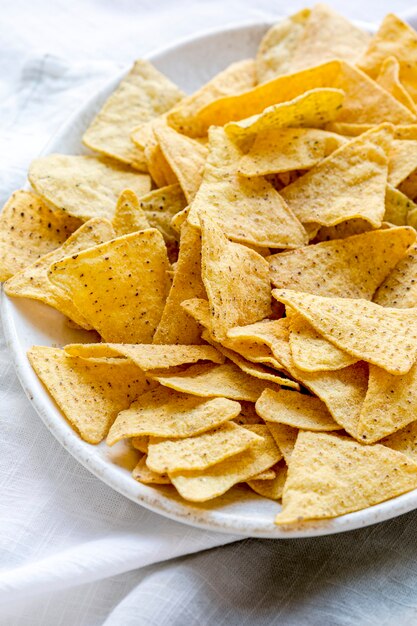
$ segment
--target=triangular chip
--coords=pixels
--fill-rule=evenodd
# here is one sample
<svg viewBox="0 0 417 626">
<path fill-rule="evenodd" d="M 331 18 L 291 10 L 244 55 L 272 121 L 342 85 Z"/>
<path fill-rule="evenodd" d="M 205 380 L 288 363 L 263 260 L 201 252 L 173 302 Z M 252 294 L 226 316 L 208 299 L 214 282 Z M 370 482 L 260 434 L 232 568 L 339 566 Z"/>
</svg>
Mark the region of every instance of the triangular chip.
<svg viewBox="0 0 417 626">
<path fill-rule="evenodd" d="M 140 460 L 132 472 L 132 477 L 139 482 L 146 484 L 172 484 L 167 474 L 162 474 L 155 472 L 148 467 L 147 462 L 147 457 L 145 456 L 140 459 Z"/>
<path fill-rule="evenodd" d="M 33 368 L 70 423 L 85 441 L 95 444 L 99 443 L 106 435 L 117 414 L 128 407 L 136 398 L 149 388 L 149 384 L 138 367 L 126 359 L 114 359 L 91 362 L 75 357 L 71 357 L 61 350 L 42 346 L 34 346 L 27 354 Z"/>
<path fill-rule="evenodd" d="M 273 478 L 268 480 L 261 480 L 254 478 L 246 482 L 253 491 L 264 497 L 274 500 L 279 500 L 282 496 L 284 486 L 287 476 L 287 467 L 283 460 L 281 461 L 273 467 L 277 475 Z"/>
<path fill-rule="evenodd" d="M 150 225 L 145 213 L 141 207 L 137 196 L 132 190 L 126 189 L 121 194 L 118 199 L 112 223 L 117 237 L 141 230 L 149 228 Z"/>
<path fill-rule="evenodd" d="M 238 176 L 237 169 L 242 153 L 227 136 L 222 128 L 211 128 L 209 138 L 209 153 L 202 184 L 191 206 L 187 221 L 199 228 L 199 213 L 205 211 L 215 220 L 227 236 L 236 241 L 266 247 L 293 248 L 307 243 L 307 236 L 302 226 L 270 183 L 262 178 L 245 178 Z"/>
<path fill-rule="evenodd" d="M 415 328 L 417 321 L 417 308 L 407 309 L 385 308 L 369 301 L 343 298 L 331 298 L 293 291 L 275 289 L 272 293 L 277 300 L 295 309 L 321 334 L 339 348 L 358 358 L 383 368 L 395 375 L 406 374 L 417 359 L 417 332 Z"/>
<path fill-rule="evenodd" d="M 197 91 L 183 100 L 167 115 L 168 124 L 181 133 L 193 137 L 203 137 L 207 132 L 207 128 L 199 123 L 198 117 L 198 113 L 200 109 L 206 106 L 211 102 L 225 96 L 232 94 L 236 94 L 251 88 L 255 85 L 255 65 L 253 59 L 249 59 L 234 63 L 215 76 Z"/>
<path fill-rule="evenodd" d="M 158 387 L 142 395 L 126 410 L 119 413 L 107 437 L 107 444 L 112 445 L 121 439 L 143 435 L 149 435 L 157 437 L 183 438 L 193 436 L 212 429 L 221 424 L 236 417 L 240 411 L 240 403 L 224 398 L 213 398 L 207 399 L 177 392 L 159 385 Z"/>
<path fill-rule="evenodd" d="M 417 462 L 417 422 L 415 421 L 404 428 L 386 438 L 380 442 L 387 446 L 404 454 L 415 462 Z"/>
<path fill-rule="evenodd" d="M 301 222 L 331 226 L 348 219 L 361 218 L 366 220 L 375 227 L 380 227 L 384 215 L 385 207 L 385 193 L 388 171 L 386 150 L 388 149 L 391 136 L 389 126 L 383 126 L 362 135 L 341 147 L 301 177 L 281 191 L 281 195 Z"/>
<path fill-rule="evenodd" d="M 382 306 L 394 308 L 408 308 L 417 306 L 417 283 L 416 279 L 417 273 L 417 245 L 412 245 L 406 254 L 392 270 L 377 290 L 373 298 L 374 302 Z"/>
<path fill-rule="evenodd" d="M 388 183 L 395 187 L 399 186 L 405 179 L 417 169 L 417 140 L 393 140 L 391 148 L 389 152 L 388 171 Z"/>
<path fill-rule="evenodd" d="M 397 59 L 393 56 L 386 58 L 381 65 L 376 81 L 381 87 L 385 89 L 414 114 L 417 116 L 417 108 L 410 95 L 401 82 L 400 77 L 400 65 Z"/>
<path fill-rule="evenodd" d="M 144 60 L 137 60 L 130 71 L 107 100 L 83 135 L 83 141 L 88 147 L 105 155 L 119 160 L 141 170 L 146 171 L 146 162 L 143 151 L 133 144 L 130 135 L 133 127 L 146 122 L 170 109 L 182 99 L 185 94 L 150 63 Z"/>
<path fill-rule="evenodd" d="M 209 500 L 221 495 L 230 489 L 233 485 L 247 480 L 278 462 L 282 457 L 272 437 L 266 427 L 262 425 L 254 425 L 249 428 L 262 439 L 256 441 L 246 450 L 204 470 L 183 472 L 174 475 L 170 474 L 171 481 L 177 489 L 181 496 L 187 500 L 200 502 Z"/>
<path fill-rule="evenodd" d="M 5 204 L 0 215 L 0 282 L 4 281 L 33 263 L 39 258 L 63 244 L 66 239 L 80 226 L 80 221 L 60 211 L 52 211 L 37 194 L 22 190 L 14 193 Z"/>
<path fill-rule="evenodd" d="M 162 236 L 156 229 L 149 229 L 120 237 L 52 264 L 48 274 L 51 281 L 63 290 L 86 319 L 100 334 L 107 342 L 150 343 L 161 317 L 169 287 L 167 252 Z"/>
<path fill-rule="evenodd" d="M 178 179 L 167 161 L 154 132 L 157 127 L 166 125 L 166 121 L 165 116 L 160 116 L 144 125 L 140 126 L 132 131 L 131 137 L 133 142 L 137 145 L 143 148 L 148 170 L 157 187 L 161 187 L 178 183 Z"/>
<path fill-rule="evenodd" d="M 417 207 L 407 196 L 397 189 L 387 184 L 385 199 L 385 206 L 384 221 L 394 225 L 402 226 L 409 224 L 409 217 Z"/>
<path fill-rule="evenodd" d="M 269 267 L 267 261 L 253 250 L 243 245 L 229 241 L 214 221 L 207 215 L 201 214 L 200 218 L 202 242 L 202 278 L 207 294 L 210 308 L 211 332 L 214 338 L 219 341 L 226 337 L 228 329 L 238 325 L 249 324 L 269 316 L 271 310 L 271 293 L 269 277 Z"/>
<path fill-rule="evenodd" d="M 168 163 L 175 174 L 188 202 L 191 202 L 195 196 L 200 186 L 203 176 L 204 167 L 208 152 L 206 147 L 195 140 L 180 134 L 173 129 L 166 125 L 159 125 L 155 130 L 155 134 L 164 155 Z"/>
<path fill-rule="evenodd" d="M 86 320 L 81 312 L 75 305 L 71 297 L 63 289 L 49 281 L 48 272 L 50 266 L 64 258 L 79 254 L 83 250 L 99 245 L 114 238 L 114 233 L 111 223 L 106 219 L 95 218 L 85 223 L 66 240 L 61 247 L 47 254 L 25 269 L 15 275 L 7 281 L 4 287 L 6 292 L 9 296 L 30 298 L 38 300 L 58 310 L 79 325 L 88 329 L 93 328 Z"/>
<path fill-rule="evenodd" d="M 292 524 L 307 520 L 331 518 L 374 505 L 411 490 L 417 487 L 417 465 L 404 455 L 379 444 L 372 446 L 364 446 L 348 438 L 322 433 L 300 432 L 290 461 L 288 474 L 283 494 L 283 509 L 276 519 L 277 524 Z"/>
<path fill-rule="evenodd" d="M 292 452 L 293 451 L 298 434 L 298 429 L 284 424 L 272 422 L 266 422 L 266 424 L 277 445 L 284 457 L 286 464 L 289 464 Z"/>
<path fill-rule="evenodd" d="M 149 192 L 151 183 L 150 178 L 147 174 L 140 174 L 122 164 L 112 161 L 89 156 L 80 156 L 57 154 L 51 154 L 32 161 L 28 176 L 33 187 L 47 202 L 73 216 L 85 220 L 95 217 L 112 219 L 119 195 L 124 189 L 129 188 L 139 196 Z"/>
</svg>

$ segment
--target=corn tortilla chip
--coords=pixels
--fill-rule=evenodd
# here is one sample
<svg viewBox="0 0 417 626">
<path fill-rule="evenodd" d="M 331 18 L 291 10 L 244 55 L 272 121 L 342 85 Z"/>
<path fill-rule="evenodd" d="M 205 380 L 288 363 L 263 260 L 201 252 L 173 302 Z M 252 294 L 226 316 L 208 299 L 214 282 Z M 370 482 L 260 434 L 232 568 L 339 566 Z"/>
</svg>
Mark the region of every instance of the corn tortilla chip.
<svg viewBox="0 0 417 626">
<path fill-rule="evenodd" d="M 240 411 L 240 403 L 224 398 L 212 398 L 208 399 L 187 394 L 180 393 L 159 385 L 158 387 L 142 395 L 126 410 L 119 413 L 107 437 L 107 443 L 111 445 L 124 438 L 146 435 L 157 437 L 184 438 L 196 435 L 212 429 L 238 416 Z"/>
<path fill-rule="evenodd" d="M 385 206 L 384 221 L 394 225 L 403 226 L 408 224 L 409 216 L 417 207 L 407 196 L 397 189 L 387 184 L 385 199 Z"/>
<path fill-rule="evenodd" d="M 268 429 L 273 437 L 275 442 L 282 454 L 287 465 L 289 465 L 292 452 L 293 451 L 298 434 L 298 429 L 285 424 L 270 422 L 266 422 Z"/>
<path fill-rule="evenodd" d="M 144 454 L 148 454 L 149 441 L 150 437 L 146 435 L 141 436 L 135 437 L 131 439 L 131 443 L 134 448 L 138 450 Z"/>
<path fill-rule="evenodd" d="M 32 192 L 22 190 L 14 193 L 5 204 L 0 215 L 0 282 L 4 281 L 33 263 L 39 258 L 60 246 L 80 225 L 79 220 L 59 211 L 55 211 L 48 207 L 38 195 Z"/>
<path fill-rule="evenodd" d="M 272 466 L 270 469 L 262 471 L 262 472 L 255 474 L 252 478 L 252 480 L 261 481 L 267 481 L 272 480 L 277 477 L 275 476 L 277 475 Z"/>
<path fill-rule="evenodd" d="M 366 447 L 348 438 L 322 433 L 300 432 L 290 461 L 287 479 L 283 494 L 283 509 L 276 519 L 277 524 L 293 524 L 305 520 L 330 518 L 368 507 L 411 490 L 417 486 L 417 465 L 404 455 L 379 444 Z"/>
<path fill-rule="evenodd" d="M 393 56 L 386 58 L 381 65 L 376 81 L 381 87 L 385 89 L 414 114 L 417 116 L 417 109 L 410 95 L 401 82 L 400 77 L 400 65 L 397 59 Z"/>
<path fill-rule="evenodd" d="M 279 500 L 282 496 L 284 486 L 287 476 L 287 466 L 281 461 L 275 466 L 276 472 L 276 476 L 269 480 L 250 479 L 247 483 L 253 491 L 264 497 L 274 500 Z"/>
<path fill-rule="evenodd" d="M 417 169 L 417 140 L 393 140 L 391 148 L 389 152 L 388 173 L 388 183 L 395 187 L 399 186 L 405 179 Z"/>
<path fill-rule="evenodd" d="M 123 236 L 54 263 L 49 270 L 48 276 L 52 282 L 63 290 L 86 319 L 106 341 L 118 343 L 150 343 L 161 316 L 169 287 L 169 280 L 167 275 L 168 261 L 165 245 L 161 234 L 154 228 Z"/>
<path fill-rule="evenodd" d="M 252 431 L 261 437 L 261 441 L 256 441 L 246 450 L 204 470 L 184 472 L 170 476 L 172 482 L 182 497 L 187 500 L 200 502 L 209 500 L 221 495 L 239 482 L 243 482 L 262 471 L 270 467 L 280 460 L 282 456 L 265 426 L 261 425 L 254 425 L 250 427 Z"/>
<path fill-rule="evenodd" d="M 134 469 L 132 473 L 133 478 L 139 482 L 146 484 L 170 484 L 171 482 L 169 478 L 166 474 L 160 474 L 155 472 L 148 467 L 147 462 L 147 457 L 143 456 L 138 463 Z"/>
<path fill-rule="evenodd" d="M 385 445 L 404 454 L 412 460 L 412 461 L 417 462 L 417 422 L 415 421 L 404 428 L 384 439 L 380 443 Z"/>
<path fill-rule="evenodd" d="M 69 356 L 62 350 L 40 346 L 35 346 L 28 351 L 29 360 L 33 368 L 69 422 L 79 433 L 82 439 L 93 444 L 99 443 L 106 435 L 117 414 L 128 406 L 150 386 L 144 375 L 134 364 L 124 359 L 96 362 L 92 362 Z"/>
<path fill-rule="evenodd" d="M 161 187 L 178 183 L 178 179 L 167 161 L 158 141 L 155 134 L 155 129 L 159 126 L 166 126 L 165 118 L 162 116 L 154 120 L 146 126 L 146 140 L 144 143 L 144 152 L 148 171 L 157 187 Z M 132 140 L 139 146 L 137 138 L 142 128 L 139 128 L 132 133 Z"/>
<path fill-rule="evenodd" d="M 412 245 L 407 252 L 406 256 L 400 260 L 377 290 L 373 298 L 374 302 L 382 306 L 394 308 L 408 308 L 417 306 L 417 285 L 416 281 L 417 267 L 417 245 Z"/>
<path fill-rule="evenodd" d="M 118 199 L 112 223 L 116 236 L 122 236 L 130 233 L 149 228 L 150 224 L 144 211 L 140 205 L 138 198 L 132 190 L 126 189 L 121 194 Z"/>
</svg>

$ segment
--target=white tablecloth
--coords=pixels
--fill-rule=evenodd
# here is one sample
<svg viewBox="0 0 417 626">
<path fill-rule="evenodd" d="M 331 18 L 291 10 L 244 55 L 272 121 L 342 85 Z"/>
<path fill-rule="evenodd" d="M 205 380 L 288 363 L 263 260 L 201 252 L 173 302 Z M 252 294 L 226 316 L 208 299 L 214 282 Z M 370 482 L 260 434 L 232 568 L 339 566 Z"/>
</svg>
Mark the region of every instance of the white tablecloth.
<svg viewBox="0 0 417 626">
<path fill-rule="evenodd" d="M 128 501 L 98 481 L 65 452 L 45 428 L 21 390 L 0 333 L 0 626 L 113 626 L 126 625 L 191 626 L 227 624 L 353 625 L 409 624 L 417 622 L 417 514 L 409 514 L 397 520 L 349 534 L 309 540 L 273 541 L 247 540 L 201 531 L 164 519 Z M 28 163 L 75 108 L 117 70 L 143 53 L 200 30 L 232 22 L 271 17 L 301 8 L 305 1 L 239 0 L 220 1 L 164 0 L 12 0 L 0 4 L 0 201 L 24 183 Z M 381 1 L 340 0 L 329 3 L 350 17 L 366 21 L 379 20 L 388 10 L 407 11 L 414 5 L 409 0 Z M 233 545 L 199 552 L 234 540 Z"/>
</svg>

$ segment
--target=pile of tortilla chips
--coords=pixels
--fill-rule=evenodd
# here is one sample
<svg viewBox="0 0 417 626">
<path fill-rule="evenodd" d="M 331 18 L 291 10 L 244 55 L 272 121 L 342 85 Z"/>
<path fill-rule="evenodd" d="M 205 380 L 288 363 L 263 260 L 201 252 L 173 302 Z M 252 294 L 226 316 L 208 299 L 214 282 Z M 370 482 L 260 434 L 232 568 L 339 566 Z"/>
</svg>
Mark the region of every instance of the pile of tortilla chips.
<svg viewBox="0 0 417 626">
<path fill-rule="evenodd" d="M 417 165 L 417 33 L 395 16 L 388 15 L 373 38 L 322 4 L 282 20 L 265 34 L 255 58 L 234 63 L 189 96 L 146 61 L 138 61 L 85 131 L 84 142 L 92 151 L 87 155 L 49 155 L 33 161 L 28 175 L 33 191 L 17 191 L 7 202 L 0 217 L 0 277 L 9 296 L 36 299 L 64 314 L 71 324 L 90 332 L 91 342 L 56 347 L 34 346 L 28 355 L 31 365 L 73 429 L 87 442 L 127 445 L 134 458 L 133 478 L 156 489 L 176 490 L 184 499 L 196 503 L 215 499 L 236 485 L 277 502 L 277 524 L 286 526 L 345 514 L 380 503 L 417 487 Z"/>
</svg>

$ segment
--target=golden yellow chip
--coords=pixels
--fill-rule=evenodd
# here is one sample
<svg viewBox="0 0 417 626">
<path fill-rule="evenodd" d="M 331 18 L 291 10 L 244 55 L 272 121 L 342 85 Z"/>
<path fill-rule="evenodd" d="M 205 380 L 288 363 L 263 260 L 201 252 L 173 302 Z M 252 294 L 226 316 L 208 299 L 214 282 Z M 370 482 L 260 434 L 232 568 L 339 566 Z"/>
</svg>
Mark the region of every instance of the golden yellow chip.
<svg viewBox="0 0 417 626">
<path fill-rule="evenodd" d="M 330 414 L 326 406 L 319 398 L 297 392 L 282 389 L 278 391 L 267 389 L 262 394 L 257 401 L 255 407 L 258 414 L 267 422 L 274 422 L 286 424 L 295 428 L 316 431 L 325 431 L 340 430 L 340 425 L 336 423 Z"/>
<path fill-rule="evenodd" d="M 399 63 L 400 67 L 399 79 L 414 101 L 417 101 L 417 35 L 413 28 L 404 22 L 398 16 L 389 13 L 382 22 L 378 31 L 370 42 L 369 46 L 363 56 L 358 63 L 361 68 L 373 78 L 377 78 L 379 72 L 383 63 L 387 57 L 395 57 Z"/>
<path fill-rule="evenodd" d="M 382 306 L 394 308 L 408 308 L 417 306 L 417 285 L 416 281 L 417 269 L 417 245 L 412 245 L 408 251 L 406 256 L 395 266 L 377 290 L 373 298 L 374 302 Z"/>
<path fill-rule="evenodd" d="M 155 472 L 148 467 L 147 462 L 147 457 L 143 456 L 138 463 L 134 469 L 132 473 L 133 478 L 139 482 L 146 484 L 170 484 L 171 482 L 169 478 L 166 474 L 160 474 Z"/>
<path fill-rule="evenodd" d="M 166 301 L 162 316 L 153 339 L 154 344 L 188 344 L 201 343 L 199 325 L 187 313 L 181 306 L 182 301 L 192 298 L 205 298 L 206 294 L 204 285 L 201 276 L 201 237 L 199 231 L 186 222 L 182 227 L 181 234 L 179 255 L 174 274 L 173 283 Z"/>
<path fill-rule="evenodd" d="M 407 196 L 397 189 L 389 185 L 388 185 L 386 190 L 385 201 L 385 206 L 384 221 L 394 225 L 403 226 L 409 223 L 409 217 L 417 207 Z"/>
<path fill-rule="evenodd" d="M 126 189 L 121 194 L 118 199 L 112 223 L 114 229 L 117 237 L 141 230 L 149 228 L 150 224 L 144 211 L 140 205 L 138 198 L 132 190 Z"/>
<path fill-rule="evenodd" d="M 259 436 L 255 433 L 232 422 L 227 422 L 214 429 L 195 437 L 177 440 L 166 440 L 162 441 L 151 438 L 149 445 L 147 463 L 148 467 L 159 473 L 176 473 L 183 470 L 203 470 L 250 447 L 255 441 L 259 441 Z"/>
<path fill-rule="evenodd" d="M 268 262 L 255 251 L 243 245 L 229 241 L 217 224 L 207 215 L 201 214 L 200 219 L 202 243 L 201 259 L 202 269 L 202 278 L 207 293 L 209 304 L 211 333 L 216 341 L 221 341 L 226 337 L 228 329 L 235 326 L 249 324 L 267 317 L 271 311 L 271 292 Z"/>
<path fill-rule="evenodd" d="M 415 231 L 409 227 L 372 231 L 344 238 L 323 242 L 293 251 L 276 254 L 269 257 L 271 282 L 278 288 L 289 288 L 300 291 L 326 296 L 372 299 L 376 289 L 405 255 L 409 246 L 415 241 L 416 235 Z"/>
<path fill-rule="evenodd" d="M 261 482 L 262 481 L 268 481 L 272 480 L 277 477 L 275 476 L 277 475 L 272 466 L 270 469 L 266 470 L 263 471 L 254 475 L 253 475 L 251 479 L 254 480 Z"/>
<path fill-rule="evenodd" d="M 50 268 L 48 275 L 53 284 L 64 290 L 75 306 L 107 342 L 150 343 L 161 316 L 169 288 L 168 261 L 165 244 L 161 234 L 154 228 L 123 236 L 54 263 Z"/>
<path fill-rule="evenodd" d="M 29 362 L 67 419 L 85 441 L 94 444 L 99 443 L 106 435 L 117 414 L 128 406 L 150 386 L 137 366 L 125 359 L 103 359 L 99 362 L 89 362 L 83 359 L 69 356 L 62 350 L 41 346 L 35 346 L 28 351 Z"/>
<path fill-rule="evenodd" d="M 415 421 L 404 428 L 379 442 L 385 445 L 404 454 L 415 462 L 417 462 L 417 422 Z"/>
<path fill-rule="evenodd" d="M 417 358 L 417 331 L 415 327 L 417 320 L 417 309 L 401 309 L 385 308 L 369 301 L 334 297 L 329 298 L 290 290 L 276 290 L 272 292 L 278 300 L 295 309 L 322 335 L 336 346 L 358 358 L 378 366 L 393 374 L 398 375 L 407 373 Z"/>
<path fill-rule="evenodd" d="M 187 221 L 199 228 L 199 213 L 209 214 L 217 223 L 228 237 L 234 241 L 265 247 L 292 248 L 307 243 L 307 236 L 302 226 L 270 183 L 262 178 L 244 178 L 238 175 L 237 170 L 242 153 L 228 137 L 222 128 L 211 128 L 209 138 L 209 152 L 202 184 L 191 206 Z"/>
<path fill-rule="evenodd" d="M 154 120 L 143 127 L 135 130 L 132 134 L 132 140 L 139 146 L 138 134 L 146 128 L 145 135 L 144 152 L 148 170 L 157 187 L 161 187 L 178 183 L 178 179 L 170 166 L 163 153 L 155 134 L 155 128 L 159 125 L 165 126 L 166 122 L 164 117 L 159 117 Z M 139 136 L 142 140 L 142 135 Z"/>
<path fill-rule="evenodd" d="M 287 172 L 300 169 L 310 169 L 346 142 L 341 136 L 321 130 L 296 128 L 283 128 L 258 133 L 251 148 L 241 159 L 238 170 L 241 175 L 248 176 L 256 176 Z"/>
<path fill-rule="evenodd" d="M 342 222 L 334 226 L 318 226 L 318 230 L 314 235 L 314 243 L 319 243 L 324 241 L 328 241 L 336 239 L 342 239 L 374 230 L 370 223 L 365 220 L 358 218 L 360 219 L 351 219 Z M 387 194 L 385 197 L 385 211 L 387 207 Z M 314 226 L 314 224 L 305 225 L 307 229 Z M 385 228 L 384 221 L 381 225 L 381 229 Z"/>
<path fill-rule="evenodd" d="M 287 465 L 289 464 L 292 452 L 293 451 L 299 430 L 285 424 L 271 422 L 267 422 L 266 424 L 278 447 L 282 453 Z"/>
<path fill-rule="evenodd" d="M 276 518 L 277 525 L 294 524 L 305 520 L 330 518 L 368 507 L 411 490 L 417 487 L 417 465 L 401 453 L 379 444 L 371 446 L 364 446 L 348 438 L 324 433 L 300 432 L 290 461 L 287 479 L 284 487 L 282 512 Z"/>
<path fill-rule="evenodd" d="M 146 435 L 142 435 L 142 436 L 135 437 L 131 439 L 131 443 L 134 448 L 145 454 L 149 453 L 148 452 L 149 442 L 150 437 Z"/>
<path fill-rule="evenodd" d="M 276 471 L 276 476 L 269 480 L 252 479 L 247 481 L 247 483 L 253 491 L 264 497 L 274 500 L 279 500 L 282 496 L 284 486 L 287 476 L 287 468 L 284 462 L 281 462 L 274 467 Z"/>
<path fill-rule="evenodd" d="M 388 171 L 388 183 L 395 187 L 399 186 L 405 179 L 417 169 L 417 140 L 394 140 L 389 152 Z"/>
<path fill-rule="evenodd" d="M 111 428 L 107 438 L 107 444 L 112 445 L 121 439 L 146 435 L 150 435 L 155 437 L 184 438 L 193 436 L 215 428 L 221 424 L 234 418 L 240 413 L 240 403 L 224 398 L 204 398 L 177 392 L 162 386 L 143 394 L 126 410 L 120 412 Z"/>
<path fill-rule="evenodd" d="M 241 401 L 241 411 L 239 416 L 233 420 L 234 422 L 240 425 L 257 424 L 263 423 L 263 421 L 257 414 L 255 410 L 255 403 L 246 401 Z"/>
<path fill-rule="evenodd" d="M 207 128 L 199 123 L 198 116 L 200 109 L 206 106 L 211 102 L 225 96 L 239 93 L 251 88 L 256 84 L 255 71 L 255 65 L 253 59 L 249 59 L 234 63 L 212 78 L 208 83 L 204 85 L 197 91 L 180 102 L 167 116 L 168 124 L 179 132 L 190 137 L 203 137 L 207 132 Z"/>
<path fill-rule="evenodd" d="M 338 89 L 321 88 L 308 91 L 287 102 L 276 104 L 266 108 L 261 113 L 236 122 L 232 121 L 225 125 L 225 130 L 230 138 L 240 141 L 261 132 L 270 132 L 282 127 L 320 127 L 336 117 L 341 109 L 344 97 L 344 92 Z"/>
<path fill-rule="evenodd" d="M 282 456 L 265 425 L 254 425 L 249 427 L 253 432 L 260 436 L 260 441 L 255 441 L 247 450 L 228 458 L 205 470 L 184 472 L 170 476 L 172 482 L 182 497 L 187 500 L 200 502 L 209 500 L 221 495 L 227 491 L 237 483 L 246 481 L 260 472 L 269 468 L 280 460 Z"/>
<path fill-rule="evenodd" d="M 58 209 L 83 220 L 98 217 L 112 219 L 119 195 L 124 189 L 129 188 L 139 196 L 149 192 L 151 183 L 150 178 L 147 174 L 141 174 L 118 162 L 87 156 L 78 156 L 58 154 L 50 154 L 33 161 L 30 167 L 28 177 L 35 190 L 48 202 Z"/>
<path fill-rule="evenodd" d="M 175 174 L 188 202 L 191 202 L 195 196 L 200 186 L 203 177 L 203 173 L 208 151 L 206 147 L 197 141 L 189 137 L 182 135 L 166 125 L 159 125 L 154 131 L 163 154 L 172 170 Z"/>
<path fill-rule="evenodd" d="M 390 93 L 400 102 L 406 107 L 415 115 L 417 115 L 417 109 L 410 95 L 401 82 L 400 77 L 400 65 L 398 60 L 393 56 L 387 58 L 382 62 L 376 82 Z"/>
<path fill-rule="evenodd" d="M 302 223 L 311 223 L 332 226 L 348 219 L 361 218 L 366 220 L 375 227 L 380 227 L 384 215 L 385 207 L 385 193 L 388 172 L 387 151 L 392 137 L 389 125 L 382 126 L 363 134 L 342 146 L 301 177 L 283 189 L 280 193 L 291 209 Z"/>
<path fill-rule="evenodd" d="M 146 161 L 143 151 L 133 144 L 130 135 L 133 127 L 146 122 L 170 109 L 182 99 L 185 94 L 146 60 L 137 60 L 130 71 L 107 100 L 84 134 L 83 141 L 88 147 L 105 155 L 119 160 L 141 170 L 146 171 Z"/>
<path fill-rule="evenodd" d="M 205 397 L 224 397 L 236 400 L 256 401 L 265 388 L 277 389 L 277 385 L 273 383 L 259 379 L 245 373 L 233 363 L 226 363 L 221 365 L 203 364 L 194 365 L 179 373 L 156 374 L 151 376 L 163 385 L 179 392 Z"/>
<path fill-rule="evenodd" d="M 14 193 L 5 204 L 0 215 L 0 282 L 4 281 L 33 263 L 39 258 L 60 246 L 80 225 L 79 220 L 59 211 L 52 211 L 36 193 L 21 190 Z"/>
<path fill-rule="evenodd" d="M 66 257 L 78 255 L 81 251 L 103 243 L 114 238 L 114 233 L 111 223 L 106 219 L 95 218 L 85 223 L 66 240 L 63 245 L 42 257 L 32 265 L 16 274 L 5 283 L 4 289 L 9 296 L 36 299 L 56 309 L 80 326 L 88 329 L 92 328 L 83 315 L 65 291 L 50 281 L 48 275 L 48 271 L 51 265 Z"/>
</svg>

